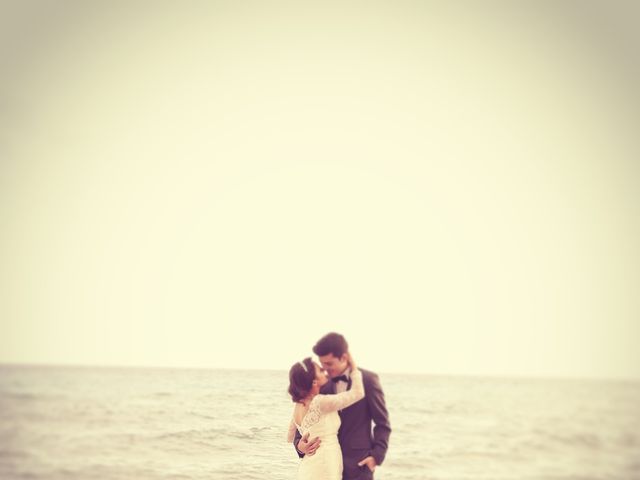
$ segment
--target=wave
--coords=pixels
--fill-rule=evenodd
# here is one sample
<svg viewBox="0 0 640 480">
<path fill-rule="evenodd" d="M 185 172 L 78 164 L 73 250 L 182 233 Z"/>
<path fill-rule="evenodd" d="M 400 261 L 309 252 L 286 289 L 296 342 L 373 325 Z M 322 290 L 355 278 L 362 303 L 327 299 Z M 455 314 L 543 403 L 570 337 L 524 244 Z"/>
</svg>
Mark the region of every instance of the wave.
<svg viewBox="0 0 640 480">
<path fill-rule="evenodd" d="M 155 437 L 156 439 L 165 440 L 169 439 L 186 440 L 214 440 L 230 438 L 245 440 L 254 438 L 256 434 L 264 430 L 266 428 L 256 427 L 252 427 L 247 430 L 249 431 L 239 430 L 230 430 L 222 428 L 192 429 L 179 430 L 177 431 L 160 434 Z"/>
</svg>

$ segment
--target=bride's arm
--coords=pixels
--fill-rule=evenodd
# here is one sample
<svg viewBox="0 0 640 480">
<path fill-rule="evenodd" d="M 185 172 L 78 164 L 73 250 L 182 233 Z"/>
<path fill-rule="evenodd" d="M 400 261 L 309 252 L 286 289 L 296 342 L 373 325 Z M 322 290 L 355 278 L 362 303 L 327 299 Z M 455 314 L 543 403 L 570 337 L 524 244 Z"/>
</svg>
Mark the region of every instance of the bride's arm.
<svg viewBox="0 0 640 480">
<path fill-rule="evenodd" d="M 352 384 L 350 390 L 333 395 L 317 395 L 319 407 L 322 412 L 337 411 L 345 408 L 364 398 L 365 394 L 361 371 L 357 368 L 357 364 L 349 352 L 347 352 L 348 361 L 351 371 L 350 375 Z"/>
<path fill-rule="evenodd" d="M 293 442 L 294 439 L 296 434 L 297 428 L 294 422 L 293 418 L 292 418 L 289 425 L 288 429 L 287 438 L 287 442 L 289 443 Z"/>
<path fill-rule="evenodd" d="M 351 372 L 352 385 L 350 390 L 341 393 L 329 395 L 317 395 L 318 403 L 321 411 L 325 413 L 331 411 L 335 411 L 343 409 L 355 403 L 365 397 L 365 392 L 362 379 L 362 374 L 360 370 L 356 369 Z"/>
</svg>

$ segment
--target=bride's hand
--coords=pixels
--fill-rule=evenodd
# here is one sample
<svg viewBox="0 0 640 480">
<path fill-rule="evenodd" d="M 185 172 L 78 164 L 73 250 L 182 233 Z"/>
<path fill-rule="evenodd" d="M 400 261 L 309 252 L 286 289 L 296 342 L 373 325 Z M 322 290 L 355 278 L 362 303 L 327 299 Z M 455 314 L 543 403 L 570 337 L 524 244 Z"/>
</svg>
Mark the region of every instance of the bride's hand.
<svg viewBox="0 0 640 480">
<path fill-rule="evenodd" d="M 357 365 L 350 352 L 348 352 L 346 353 L 347 357 L 347 361 L 352 371 L 358 370 L 357 369 Z"/>
</svg>

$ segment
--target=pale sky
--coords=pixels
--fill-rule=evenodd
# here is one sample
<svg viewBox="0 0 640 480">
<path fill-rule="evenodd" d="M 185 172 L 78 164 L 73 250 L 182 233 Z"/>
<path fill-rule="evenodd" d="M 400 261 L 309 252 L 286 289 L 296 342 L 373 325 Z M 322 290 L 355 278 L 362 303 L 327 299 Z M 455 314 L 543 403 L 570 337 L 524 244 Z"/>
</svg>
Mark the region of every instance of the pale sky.
<svg viewBox="0 0 640 480">
<path fill-rule="evenodd" d="M 345 334 L 360 365 L 379 371 L 436 374 L 640 378 L 640 177 L 639 10 L 630 2 L 565 2 L 563 7 L 524 7 L 524 3 L 378 2 L 166 2 L 89 6 L 82 2 L 8 2 L 0 8 L 0 362 L 23 363 L 286 369 L 307 355 L 320 335 L 333 330 Z"/>
</svg>

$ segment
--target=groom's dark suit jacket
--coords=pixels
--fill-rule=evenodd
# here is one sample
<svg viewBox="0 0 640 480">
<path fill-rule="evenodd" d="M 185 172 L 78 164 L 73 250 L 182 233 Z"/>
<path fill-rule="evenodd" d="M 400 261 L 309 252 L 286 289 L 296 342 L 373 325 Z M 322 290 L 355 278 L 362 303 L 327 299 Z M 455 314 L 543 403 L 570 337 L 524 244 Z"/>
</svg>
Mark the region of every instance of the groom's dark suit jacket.
<svg viewBox="0 0 640 480">
<path fill-rule="evenodd" d="M 378 465 L 382 464 L 386 454 L 391 430 L 383 392 L 377 374 L 370 371 L 359 368 L 362 373 L 365 392 L 365 397 L 361 400 L 339 412 L 341 423 L 338 435 L 343 457 L 343 480 L 364 480 L 373 478 L 372 473 L 366 465 L 359 468 L 358 462 L 368 456 L 374 457 Z M 332 380 L 322 387 L 320 394 L 336 394 L 336 385 Z M 298 431 L 293 442 L 296 446 L 301 437 Z M 299 457 L 304 456 L 299 451 Z"/>
</svg>

